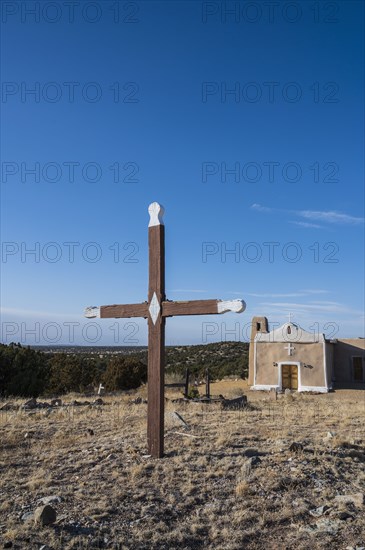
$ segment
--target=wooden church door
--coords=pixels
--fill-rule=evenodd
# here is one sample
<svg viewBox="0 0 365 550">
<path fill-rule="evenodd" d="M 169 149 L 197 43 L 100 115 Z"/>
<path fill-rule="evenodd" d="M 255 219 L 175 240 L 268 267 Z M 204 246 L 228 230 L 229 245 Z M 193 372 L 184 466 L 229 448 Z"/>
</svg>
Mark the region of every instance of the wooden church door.
<svg viewBox="0 0 365 550">
<path fill-rule="evenodd" d="M 287 364 L 282 366 L 282 390 L 288 389 L 297 390 L 298 388 L 298 365 Z"/>
</svg>

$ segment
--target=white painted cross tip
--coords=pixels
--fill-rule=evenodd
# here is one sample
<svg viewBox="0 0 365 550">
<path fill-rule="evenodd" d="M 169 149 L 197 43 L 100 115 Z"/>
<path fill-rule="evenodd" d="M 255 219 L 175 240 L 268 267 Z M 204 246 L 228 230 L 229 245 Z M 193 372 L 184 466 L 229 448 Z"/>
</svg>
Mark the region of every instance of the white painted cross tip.
<svg viewBox="0 0 365 550">
<path fill-rule="evenodd" d="M 84 311 L 84 316 L 87 318 L 100 318 L 100 307 L 94 306 L 88 306 L 90 307 L 86 307 Z"/>
<path fill-rule="evenodd" d="M 236 300 L 224 301 L 218 301 L 218 313 L 224 313 L 230 311 L 234 312 L 239 313 L 243 312 L 246 308 L 246 305 L 244 301 L 240 299 L 234 299 Z"/>
<path fill-rule="evenodd" d="M 156 202 L 154 202 L 149 205 L 148 210 L 148 211 L 150 215 L 149 227 L 160 225 L 164 225 L 163 222 L 162 218 L 164 214 L 164 210 L 163 206 Z"/>
</svg>

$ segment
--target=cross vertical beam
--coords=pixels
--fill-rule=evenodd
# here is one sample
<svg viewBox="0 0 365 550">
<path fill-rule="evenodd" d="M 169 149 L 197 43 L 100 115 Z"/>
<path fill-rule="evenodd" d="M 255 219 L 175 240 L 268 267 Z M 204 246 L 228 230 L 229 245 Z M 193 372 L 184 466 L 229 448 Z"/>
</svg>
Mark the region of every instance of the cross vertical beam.
<svg viewBox="0 0 365 550">
<path fill-rule="evenodd" d="M 162 458 L 164 450 L 164 396 L 165 338 L 165 319 L 162 315 L 161 305 L 165 298 L 165 275 L 164 226 L 161 219 L 163 214 L 162 206 L 153 203 L 150 207 L 149 211 L 151 218 L 148 230 L 149 252 L 149 277 L 148 300 L 149 305 L 148 330 L 148 410 L 147 436 L 149 453 L 154 457 Z"/>
</svg>

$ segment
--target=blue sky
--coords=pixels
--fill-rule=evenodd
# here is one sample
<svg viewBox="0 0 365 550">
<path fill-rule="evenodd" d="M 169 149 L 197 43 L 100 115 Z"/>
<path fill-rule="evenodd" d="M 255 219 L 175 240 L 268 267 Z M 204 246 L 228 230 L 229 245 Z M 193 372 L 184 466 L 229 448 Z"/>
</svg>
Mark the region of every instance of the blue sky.
<svg viewBox="0 0 365 550">
<path fill-rule="evenodd" d="M 27 344 L 146 344 L 146 321 L 90 321 L 83 319 L 84 306 L 145 301 L 148 280 L 147 247 L 148 204 L 155 200 L 165 205 L 166 245 L 166 285 L 168 299 L 243 298 L 248 305 L 244 314 L 168 319 L 166 338 L 168 345 L 245 338 L 252 315 L 266 315 L 272 324 L 285 322 L 289 313 L 303 328 L 341 337 L 360 336 L 364 333 L 363 312 L 364 300 L 363 71 L 364 5 L 361 1 L 309 2 L 280 3 L 275 7 L 266 2 L 131 2 L 111 2 L 75 3 L 72 14 L 63 2 L 3 2 L 2 7 L 2 212 L 1 221 L 2 247 L 2 341 L 19 340 Z"/>
</svg>

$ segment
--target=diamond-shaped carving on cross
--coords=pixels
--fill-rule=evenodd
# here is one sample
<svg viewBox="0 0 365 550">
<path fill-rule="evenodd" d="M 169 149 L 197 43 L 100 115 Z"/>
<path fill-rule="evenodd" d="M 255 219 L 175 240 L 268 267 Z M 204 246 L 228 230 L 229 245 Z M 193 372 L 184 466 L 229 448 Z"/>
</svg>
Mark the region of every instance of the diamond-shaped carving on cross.
<svg viewBox="0 0 365 550">
<path fill-rule="evenodd" d="M 154 325 L 156 322 L 161 308 L 157 298 L 156 293 L 154 293 L 149 307 L 149 311 Z"/>
</svg>

